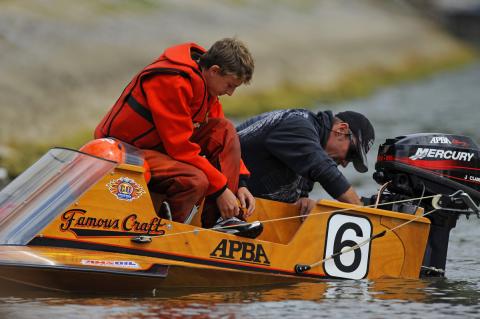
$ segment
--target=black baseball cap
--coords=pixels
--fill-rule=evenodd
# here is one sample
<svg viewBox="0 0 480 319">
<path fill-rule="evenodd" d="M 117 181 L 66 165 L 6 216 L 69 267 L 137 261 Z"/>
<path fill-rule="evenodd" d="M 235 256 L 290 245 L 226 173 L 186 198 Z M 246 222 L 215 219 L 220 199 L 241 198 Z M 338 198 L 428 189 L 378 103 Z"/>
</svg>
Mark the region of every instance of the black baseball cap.
<svg viewBox="0 0 480 319">
<path fill-rule="evenodd" d="M 346 112 L 341 112 L 335 115 L 339 119 L 348 124 L 351 131 L 356 140 L 355 146 L 355 150 L 354 154 L 352 161 L 355 168 L 358 172 L 364 173 L 368 171 L 367 153 L 373 145 L 375 137 L 374 129 L 370 121 L 363 115 L 357 112 L 351 111 L 344 111 Z"/>
</svg>

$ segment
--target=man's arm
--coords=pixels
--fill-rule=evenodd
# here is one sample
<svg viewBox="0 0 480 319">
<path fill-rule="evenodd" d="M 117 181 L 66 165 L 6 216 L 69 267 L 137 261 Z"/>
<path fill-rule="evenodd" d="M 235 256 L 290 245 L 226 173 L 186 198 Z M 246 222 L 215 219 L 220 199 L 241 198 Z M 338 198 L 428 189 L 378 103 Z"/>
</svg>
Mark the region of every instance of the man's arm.
<svg viewBox="0 0 480 319">
<path fill-rule="evenodd" d="M 305 197 L 301 197 L 295 204 L 299 207 L 299 211 L 301 216 L 303 221 L 315 206 L 315 201 Z M 363 205 L 363 204 L 353 188 L 351 186 L 347 191 L 336 198 L 339 201 L 348 203 L 356 205 Z"/>
<path fill-rule="evenodd" d="M 348 188 L 346 192 L 337 197 L 336 199 L 342 202 L 350 203 L 356 205 L 363 205 L 359 197 L 355 191 L 351 186 L 350 188 Z"/>
</svg>

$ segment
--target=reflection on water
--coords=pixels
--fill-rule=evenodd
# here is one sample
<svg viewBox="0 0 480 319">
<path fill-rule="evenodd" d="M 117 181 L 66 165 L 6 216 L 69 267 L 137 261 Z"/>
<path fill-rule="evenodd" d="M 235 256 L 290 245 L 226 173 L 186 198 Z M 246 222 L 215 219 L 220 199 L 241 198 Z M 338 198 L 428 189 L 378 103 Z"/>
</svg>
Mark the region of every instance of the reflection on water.
<svg viewBox="0 0 480 319">
<path fill-rule="evenodd" d="M 477 289 L 471 287 L 471 283 L 464 281 L 453 281 L 439 278 L 426 280 L 406 280 L 386 279 L 374 281 L 332 281 L 317 283 L 305 283 L 293 285 L 245 291 L 228 291 L 187 293 L 181 296 L 168 293 L 157 297 L 135 298 L 101 298 L 95 297 L 57 298 L 4 298 L 0 300 L 0 316 L 15 318 L 50 318 L 55 315 L 63 316 L 68 313 L 69 317 L 82 317 L 86 314 L 92 318 L 155 318 L 160 317 L 178 318 L 183 317 L 206 318 L 245 317 L 268 318 L 277 316 L 302 318 L 321 313 L 330 316 L 351 312 L 351 307 L 370 314 L 401 314 L 406 311 L 405 305 L 414 309 L 423 307 L 430 308 L 436 303 L 434 308 L 451 309 L 459 309 L 479 310 L 478 301 L 480 294 Z M 423 317 L 430 317 L 427 312 Z"/>
<path fill-rule="evenodd" d="M 310 318 L 314 317 L 377 318 L 450 318 L 454 316 L 465 318 L 477 318 L 480 311 L 480 268 L 478 261 L 480 255 L 479 220 L 475 218 L 467 220 L 463 216 L 452 231 L 446 269 L 448 279 L 408 280 L 385 279 L 374 281 L 333 281 L 272 287 L 245 291 L 225 290 L 212 292 L 204 291 L 176 291 L 155 296 L 120 297 L 24 295 L 12 297 L 10 292 L 0 290 L 0 318 L 185 318 Z M 335 109 L 357 109 L 372 119 L 377 131 L 377 146 L 387 138 L 414 132 L 439 131 L 469 135 L 478 141 L 480 140 L 478 108 L 480 104 L 479 84 L 480 80 L 480 63 L 465 69 L 443 74 L 427 80 L 385 89 L 369 98 L 331 106 Z M 361 175 L 347 170 L 347 174 L 356 184 L 361 195 L 371 195 L 377 188 L 371 177 L 376 151 L 375 147 L 370 154 L 370 173 Z"/>
</svg>

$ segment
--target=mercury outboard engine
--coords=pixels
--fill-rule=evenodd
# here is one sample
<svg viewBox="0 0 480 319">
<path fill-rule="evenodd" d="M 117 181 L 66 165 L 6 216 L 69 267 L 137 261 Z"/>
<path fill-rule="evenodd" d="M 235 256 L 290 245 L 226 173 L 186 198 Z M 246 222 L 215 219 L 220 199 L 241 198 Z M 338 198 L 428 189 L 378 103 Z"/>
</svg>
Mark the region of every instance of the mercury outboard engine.
<svg viewBox="0 0 480 319">
<path fill-rule="evenodd" d="M 382 208 L 412 214 L 420 207 L 424 208 L 426 212 L 434 209 L 431 196 L 441 194 L 441 208 L 425 217 L 430 219 L 431 225 L 427 247 L 424 258 L 421 276 L 444 276 L 450 230 L 455 227 L 458 217 L 462 214 L 469 216 L 471 212 L 478 214 L 478 204 L 480 200 L 480 151 L 477 145 L 468 137 L 456 135 L 433 133 L 422 133 L 402 136 L 387 140 L 379 148 L 377 160 L 373 177 L 379 184 L 385 185 L 385 193 L 379 194 L 380 200 L 376 195 L 366 201 L 372 202 L 386 203 Z M 418 199 L 424 197 L 429 199 Z"/>
</svg>

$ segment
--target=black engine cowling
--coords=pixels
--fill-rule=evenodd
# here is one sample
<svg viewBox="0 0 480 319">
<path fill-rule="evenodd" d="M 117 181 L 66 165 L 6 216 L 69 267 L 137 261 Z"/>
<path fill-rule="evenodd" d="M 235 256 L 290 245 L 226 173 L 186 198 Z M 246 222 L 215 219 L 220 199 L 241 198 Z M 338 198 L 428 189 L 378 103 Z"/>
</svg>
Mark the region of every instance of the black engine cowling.
<svg viewBox="0 0 480 319">
<path fill-rule="evenodd" d="M 374 179 L 381 184 L 391 180 L 392 185 L 388 187 L 393 191 L 419 197 L 425 186 L 425 194 L 450 194 L 458 190 L 462 190 L 469 194 L 473 199 L 480 200 L 480 152 L 478 146 L 468 137 L 456 135 L 433 133 L 421 133 L 408 135 L 386 140 L 379 148 L 377 160 L 375 167 Z"/>
<path fill-rule="evenodd" d="M 480 199 L 480 150 L 474 141 L 470 138 L 465 136 L 436 133 L 422 133 L 402 136 L 387 140 L 379 148 L 377 160 L 373 177 L 379 184 L 386 184 L 386 194 L 381 194 L 379 202 L 388 204 L 382 208 L 408 213 L 413 213 L 419 205 L 427 211 L 433 209 L 430 197 L 428 200 L 418 199 L 438 194 L 450 195 L 460 190 L 468 194 L 478 206 Z M 445 269 L 447 251 L 450 230 L 455 227 L 459 214 L 445 208 L 427 216 L 431 221 L 431 225 L 427 249 L 424 258 L 422 274 L 426 276 L 443 276 L 443 271 L 434 271 Z M 456 209 L 468 211 L 468 207 L 463 204 L 457 205 Z M 401 204 L 391 204 L 399 201 L 408 201 Z M 377 200 L 375 195 L 369 201 Z"/>
</svg>

